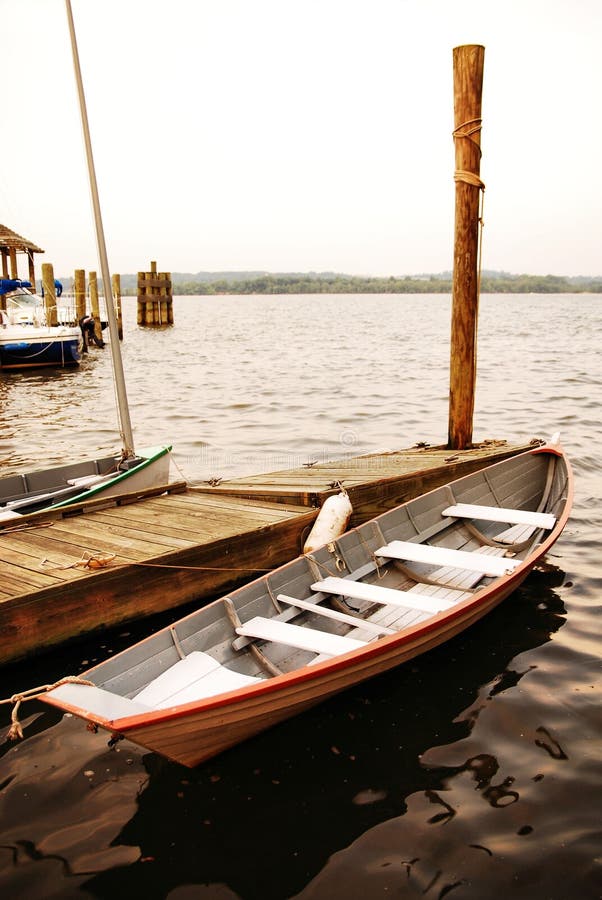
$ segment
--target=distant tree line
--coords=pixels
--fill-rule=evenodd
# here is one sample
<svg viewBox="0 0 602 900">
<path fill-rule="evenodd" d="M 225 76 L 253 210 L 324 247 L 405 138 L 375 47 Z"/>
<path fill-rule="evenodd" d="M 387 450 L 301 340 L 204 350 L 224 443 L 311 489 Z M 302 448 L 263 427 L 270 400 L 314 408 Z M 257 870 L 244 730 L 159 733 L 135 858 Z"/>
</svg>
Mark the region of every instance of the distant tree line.
<svg viewBox="0 0 602 900">
<path fill-rule="evenodd" d="M 247 280 L 233 281 L 222 279 L 212 282 L 186 282 L 174 284 L 174 293 L 183 294 L 327 294 L 345 294 L 422 293 L 447 293 L 451 291 L 451 281 L 433 277 L 428 279 L 360 277 L 339 275 L 319 277 L 306 276 L 264 275 Z"/>
<path fill-rule="evenodd" d="M 174 294 L 314 294 L 318 293 L 337 294 L 384 294 L 389 293 L 402 294 L 432 293 L 450 294 L 452 289 L 452 279 L 437 276 L 421 277 L 390 277 L 386 278 L 346 276 L 340 275 L 324 277 L 266 275 L 250 279 L 233 281 L 222 279 L 211 282 L 174 282 Z M 523 276 L 495 277 L 482 277 L 481 284 L 481 293 L 557 293 L 602 292 L 602 281 L 582 281 L 574 283 L 565 278 L 557 276 Z"/>
<path fill-rule="evenodd" d="M 259 273 L 219 273 L 212 278 L 210 273 L 200 273 L 196 276 L 182 276 L 172 273 L 173 294 L 177 295 L 262 294 L 375 294 L 398 293 L 450 294 L 452 289 L 452 273 L 398 277 L 365 277 L 331 273 L 305 273 L 281 274 Z M 550 275 L 514 275 L 506 273 L 484 272 L 481 279 L 481 293 L 576 293 L 589 292 L 602 293 L 602 278 L 567 277 Z M 135 295 L 137 291 L 135 281 L 131 283 L 128 276 L 121 275 L 122 294 Z"/>
</svg>

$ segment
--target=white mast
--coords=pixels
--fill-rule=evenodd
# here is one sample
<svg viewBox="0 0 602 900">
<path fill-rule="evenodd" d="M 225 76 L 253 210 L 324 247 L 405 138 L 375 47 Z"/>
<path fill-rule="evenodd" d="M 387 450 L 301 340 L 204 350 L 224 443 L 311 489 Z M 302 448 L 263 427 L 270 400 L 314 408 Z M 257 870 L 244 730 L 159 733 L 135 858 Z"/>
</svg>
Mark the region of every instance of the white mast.
<svg viewBox="0 0 602 900">
<path fill-rule="evenodd" d="M 70 0 L 66 0 L 66 8 L 72 48 L 73 59 L 87 160 L 96 231 L 99 258 L 105 298 L 110 337 L 110 343 L 116 387 L 119 423 L 122 440 L 124 444 L 123 451 L 125 459 L 135 455 L 134 446 L 119 339 L 105 240 L 100 207 L 84 92 L 76 38 Z"/>
</svg>

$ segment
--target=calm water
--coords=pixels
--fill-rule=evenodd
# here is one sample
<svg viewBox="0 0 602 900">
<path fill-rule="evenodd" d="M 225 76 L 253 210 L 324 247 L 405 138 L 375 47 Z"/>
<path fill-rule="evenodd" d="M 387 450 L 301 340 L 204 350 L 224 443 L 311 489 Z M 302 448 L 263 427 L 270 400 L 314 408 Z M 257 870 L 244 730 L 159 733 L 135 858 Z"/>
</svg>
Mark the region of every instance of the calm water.
<svg viewBox="0 0 602 900">
<path fill-rule="evenodd" d="M 602 497 L 600 408 L 602 404 L 602 296 L 485 296 L 481 302 L 476 439 L 544 437 L 559 429 L 577 475 L 574 514 L 546 567 L 483 622 L 445 647 L 354 690 L 191 771 L 123 742 L 111 752 L 105 737 L 33 703 L 23 709 L 27 738 L 17 745 L 4 743 L 8 707 L 0 707 L 0 891 L 5 898 L 137 897 L 188 900 L 371 898 L 586 900 L 602 897 L 601 567 Z M 126 299 L 124 354 L 133 424 L 139 445 L 172 441 L 177 466 L 190 481 L 290 467 L 304 462 L 446 439 L 450 300 L 444 297 L 318 297 L 176 298 L 174 327 L 166 331 L 137 330 L 134 299 Z M 5 471 L 117 447 L 109 349 L 94 351 L 77 372 L 9 376 L 1 380 L 2 422 L 0 457 Z M 148 622 L 0 673 L 3 696 L 80 670 L 147 633 Z"/>
</svg>

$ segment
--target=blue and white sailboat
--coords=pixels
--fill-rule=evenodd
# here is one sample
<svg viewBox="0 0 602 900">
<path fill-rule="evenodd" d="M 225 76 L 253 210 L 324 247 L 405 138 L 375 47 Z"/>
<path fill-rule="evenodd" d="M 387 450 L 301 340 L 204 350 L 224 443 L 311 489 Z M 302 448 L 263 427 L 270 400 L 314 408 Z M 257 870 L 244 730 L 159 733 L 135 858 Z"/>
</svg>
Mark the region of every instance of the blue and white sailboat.
<svg viewBox="0 0 602 900">
<path fill-rule="evenodd" d="M 0 311 L 0 369 L 5 370 L 76 366 L 81 362 L 82 334 L 79 327 L 64 321 L 52 325 L 48 320 L 43 298 L 35 293 L 30 282 L 3 278 L 0 281 L 0 296 L 2 300 Z"/>
</svg>

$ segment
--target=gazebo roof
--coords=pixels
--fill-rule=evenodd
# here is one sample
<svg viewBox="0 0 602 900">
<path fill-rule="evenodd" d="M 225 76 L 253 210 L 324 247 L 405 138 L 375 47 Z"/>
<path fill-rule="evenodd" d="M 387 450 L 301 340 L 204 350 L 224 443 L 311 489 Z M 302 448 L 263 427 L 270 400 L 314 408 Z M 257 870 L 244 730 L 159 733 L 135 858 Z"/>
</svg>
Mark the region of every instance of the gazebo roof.
<svg viewBox="0 0 602 900">
<path fill-rule="evenodd" d="M 43 253 L 45 251 L 27 239 L 22 237 L 0 223 L 0 249 L 20 251 L 24 252 Z"/>
</svg>

